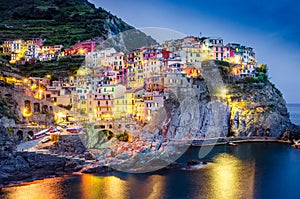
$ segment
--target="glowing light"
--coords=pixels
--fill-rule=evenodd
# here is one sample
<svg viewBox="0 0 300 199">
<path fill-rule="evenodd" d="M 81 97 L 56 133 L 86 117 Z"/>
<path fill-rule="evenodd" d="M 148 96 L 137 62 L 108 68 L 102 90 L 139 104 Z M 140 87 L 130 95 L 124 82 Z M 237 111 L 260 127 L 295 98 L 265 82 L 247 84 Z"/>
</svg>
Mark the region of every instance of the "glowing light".
<svg viewBox="0 0 300 199">
<path fill-rule="evenodd" d="M 60 111 L 61 112 L 55 113 L 55 120 L 56 122 L 60 122 L 64 120 L 65 117 L 66 119 L 66 114 L 64 114 L 64 113 Z"/>
<path fill-rule="evenodd" d="M 224 100 L 225 99 L 228 92 L 228 89 L 226 88 L 221 88 L 220 93 L 220 98 L 221 96 Z"/>
<path fill-rule="evenodd" d="M 46 78 L 50 79 L 51 77 L 52 76 L 48 74 L 47 76 L 46 74 Z"/>
<path fill-rule="evenodd" d="M 221 154 L 214 159 L 214 163 L 209 170 L 209 175 L 211 179 L 211 183 L 208 183 L 209 189 L 211 191 L 210 195 L 214 198 L 218 199 L 219 198 L 240 198 L 241 195 L 244 198 L 253 198 L 254 177 L 254 173 L 255 169 L 254 164 L 247 165 L 247 168 L 243 168 L 245 167 L 238 158 L 228 154 Z M 247 175 L 247 178 L 241 178 L 241 176 L 244 176 Z M 247 174 L 244 173 L 247 169 Z"/>
<path fill-rule="evenodd" d="M 23 108 L 21 112 L 23 116 L 24 117 L 28 117 L 32 116 L 32 114 L 28 108 Z"/>
<path fill-rule="evenodd" d="M 151 115 L 147 116 L 147 120 L 150 121 L 151 120 L 151 116 L 149 116 Z"/>
<path fill-rule="evenodd" d="M 85 49 L 79 49 L 78 52 L 78 54 L 82 55 L 85 54 Z"/>
</svg>

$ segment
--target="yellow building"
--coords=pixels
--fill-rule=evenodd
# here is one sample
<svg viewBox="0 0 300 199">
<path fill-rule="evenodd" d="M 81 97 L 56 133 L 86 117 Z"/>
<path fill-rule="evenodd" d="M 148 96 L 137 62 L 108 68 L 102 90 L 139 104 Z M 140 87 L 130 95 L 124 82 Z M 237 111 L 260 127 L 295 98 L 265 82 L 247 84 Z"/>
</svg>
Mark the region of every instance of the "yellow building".
<svg viewBox="0 0 300 199">
<path fill-rule="evenodd" d="M 113 100 L 114 107 L 113 105 L 113 114 L 115 119 L 118 119 L 127 117 L 127 111 L 128 113 L 127 106 L 127 101 L 123 95 L 122 97 L 116 98 Z"/>
<path fill-rule="evenodd" d="M 134 118 L 138 121 L 143 122 L 141 123 L 145 123 L 145 104 L 143 99 L 141 98 L 136 98 L 135 101 L 134 110 L 133 108 L 134 114 Z"/>
<path fill-rule="evenodd" d="M 135 103 L 136 101 L 136 99 L 140 99 L 144 93 L 145 91 L 142 86 L 138 88 L 132 89 L 126 92 L 124 96 L 124 98 L 127 103 L 127 114 L 132 117 L 136 115 L 137 113 L 137 108 Z"/>
</svg>

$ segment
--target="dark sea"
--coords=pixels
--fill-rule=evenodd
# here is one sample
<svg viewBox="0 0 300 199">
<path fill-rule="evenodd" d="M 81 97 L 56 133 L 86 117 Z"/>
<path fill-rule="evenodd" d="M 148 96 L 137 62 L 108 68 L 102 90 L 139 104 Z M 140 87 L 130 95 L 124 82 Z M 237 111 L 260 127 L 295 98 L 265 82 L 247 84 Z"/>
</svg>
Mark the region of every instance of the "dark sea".
<svg viewBox="0 0 300 199">
<path fill-rule="evenodd" d="M 163 198 L 176 199 L 184 198 L 193 199 L 205 198 L 210 199 L 234 199 L 239 198 L 243 199 L 254 198 L 260 199 L 271 198 L 277 198 L 290 199 L 300 198 L 300 187 L 299 183 L 300 175 L 300 149 L 296 149 L 286 144 L 273 143 L 267 142 L 265 143 L 241 143 L 236 147 L 225 145 L 219 146 L 215 146 L 209 154 L 202 160 L 210 163 L 207 166 L 198 170 L 190 171 L 185 171 L 178 168 L 142 174 L 135 174 L 119 172 L 115 172 L 102 175 L 85 175 L 53 178 L 26 183 L 14 187 L 4 188 L 0 191 L 0 198 L 19 199 L 60 199 L 69 198 L 74 199 L 78 198 L 87 199 L 149 199 Z M 183 164 L 192 159 L 198 159 L 199 148 L 191 146 L 177 162 Z M 292 121 L 296 124 L 300 124 L 300 104 L 289 104 L 288 107 Z"/>
<path fill-rule="evenodd" d="M 19 186 L 4 188 L 1 191 L 0 198 L 23 199 L 54 199 L 71 198 L 96 199 L 100 198 L 109 199 L 117 199 L 162 198 L 179 199 L 183 198 L 196 199 L 203 198 L 214 199 L 259 198 L 263 199 L 268 198 L 282 198 L 287 199 L 299 198 L 300 194 L 299 180 L 300 178 L 300 150 L 292 148 L 288 144 L 270 143 L 246 143 L 240 144 L 236 147 L 226 145 L 220 146 L 215 146 L 204 160 L 210 162 L 207 166 L 201 169 L 192 171 L 186 171 L 178 169 L 173 169 L 143 174 L 133 174 L 129 173 L 115 172 L 99 176 L 93 175 L 86 175 L 54 178 L 37 181 Z M 177 162 L 184 163 L 191 159 L 198 159 L 199 148 L 191 147 Z"/>
</svg>

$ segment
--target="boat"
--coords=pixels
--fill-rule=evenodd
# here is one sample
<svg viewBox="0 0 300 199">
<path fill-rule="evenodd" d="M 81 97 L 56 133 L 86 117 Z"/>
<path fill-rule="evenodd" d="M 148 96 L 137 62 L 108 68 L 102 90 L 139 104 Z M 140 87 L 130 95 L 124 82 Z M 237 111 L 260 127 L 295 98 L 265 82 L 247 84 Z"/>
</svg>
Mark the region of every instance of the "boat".
<svg viewBox="0 0 300 199">
<path fill-rule="evenodd" d="M 233 142 L 228 142 L 228 145 L 231 146 L 238 146 L 238 144 Z"/>
<path fill-rule="evenodd" d="M 46 137 L 41 140 L 41 144 L 42 142 L 43 144 L 48 142 L 52 140 L 51 139 L 49 136 Z"/>
<path fill-rule="evenodd" d="M 200 169 L 206 166 L 207 166 L 207 162 L 203 161 L 191 160 L 189 161 L 188 161 L 186 166 L 181 169 L 184 170 L 190 170 L 188 171 L 196 170 Z"/>
<path fill-rule="evenodd" d="M 60 131 L 56 128 L 58 127 L 51 127 L 48 131 L 47 133 L 46 131 L 46 135 L 59 134 L 60 134 Z"/>
<path fill-rule="evenodd" d="M 31 140 L 36 140 L 41 138 L 45 136 L 49 129 L 45 129 L 43 130 L 38 132 L 33 135 L 33 137 L 31 137 Z"/>
<path fill-rule="evenodd" d="M 74 133 L 78 133 L 84 128 L 82 126 L 76 125 L 71 125 L 67 127 L 66 130 L 67 132 Z"/>
</svg>

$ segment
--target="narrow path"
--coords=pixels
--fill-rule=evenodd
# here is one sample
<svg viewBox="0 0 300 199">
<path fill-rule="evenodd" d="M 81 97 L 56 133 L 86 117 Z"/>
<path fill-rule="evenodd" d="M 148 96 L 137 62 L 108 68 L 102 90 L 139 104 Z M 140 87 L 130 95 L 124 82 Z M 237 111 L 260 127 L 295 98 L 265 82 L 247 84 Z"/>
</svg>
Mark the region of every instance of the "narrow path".
<svg viewBox="0 0 300 199">
<path fill-rule="evenodd" d="M 38 142 L 42 140 L 44 138 L 41 138 L 36 140 L 24 142 L 18 145 L 17 146 L 17 151 L 25 151 L 30 150 L 30 149 L 35 147 L 38 143 Z"/>
</svg>

